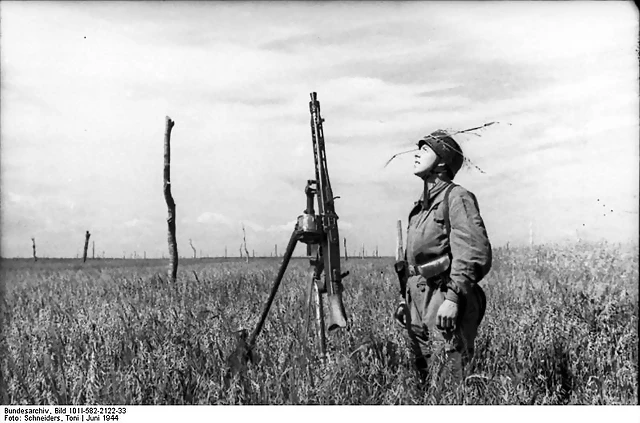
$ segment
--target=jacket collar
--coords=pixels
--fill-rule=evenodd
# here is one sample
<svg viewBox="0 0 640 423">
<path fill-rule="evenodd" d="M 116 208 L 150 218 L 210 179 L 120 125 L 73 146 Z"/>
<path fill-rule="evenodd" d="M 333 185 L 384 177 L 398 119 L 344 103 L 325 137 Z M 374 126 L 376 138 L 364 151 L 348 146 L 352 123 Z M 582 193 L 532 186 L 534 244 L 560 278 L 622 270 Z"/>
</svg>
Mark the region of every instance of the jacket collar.
<svg viewBox="0 0 640 423">
<path fill-rule="evenodd" d="M 428 209 L 437 202 L 440 202 L 442 199 L 440 194 L 453 182 L 444 174 L 440 175 L 431 189 L 428 188 L 426 181 L 424 183 L 424 189 L 418 201 L 414 203 L 414 206 L 421 205 L 422 210 L 426 210 Z"/>
</svg>

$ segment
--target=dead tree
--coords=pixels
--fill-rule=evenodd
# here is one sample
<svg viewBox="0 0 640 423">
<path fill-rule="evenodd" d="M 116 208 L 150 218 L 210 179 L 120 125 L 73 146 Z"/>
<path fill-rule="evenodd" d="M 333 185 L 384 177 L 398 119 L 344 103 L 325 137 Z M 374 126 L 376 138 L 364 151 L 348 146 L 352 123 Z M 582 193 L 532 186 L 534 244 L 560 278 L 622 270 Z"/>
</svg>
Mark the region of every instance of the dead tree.
<svg viewBox="0 0 640 423">
<path fill-rule="evenodd" d="M 239 248 L 240 258 L 243 258 L 243 254 L 242 249 L 243 245 L 241 244 Z"/>
<path fill-rule="evenodd" d="M 244 224 L 242 224 L 243 237 L 243 241 L 244 249 L 246 256 L 246 261 L 248 264 L 249 260 L 249 253 L 247 248 L 246 239 L 246 234 Z"/>
<path fill-rule="evenodd" d="M 191 247 L 193 251 L 193 257 L 194 259 L 198 258 L 196 256 L 196 250 L 193 245 L 191 239 L 189 239 L 189 242 Z"/>
<path fill-rule="evenodd" d="M 83 262 L 86 262 L 88 247 L 89 240 L 90 238 L 90 234 L 88 230 L 87 229 L 85 236 L 85 240 L 83 254 Z"/>
<path fill-rule="evenodd" d="M 168 226 L 168 243 L 170 259 L 169 272 L 169 277 L 174 284 L 177 278 L 178 258 L 178 254 L 176 236 L 176 205 L 171 193 L 170 170 L 170 141 L 171 131 L 175 123 L 166 115 L 166 124 L 164 140 L 164 177 L 163 190 L 165 199 L 168 209 L 168 216 L 167 220 Z"/>
<path fill-rule="evenodd" d="M 345 261 L 348 261 L 348 256 L 347 247 L 346 238 L 347 237 L 343 238 L 344 247 Z"/>
<path fill-rule="evenodd" d="M 95 241 L 92 241 L 92 259 L 95 259 Z"/>
<path fill-rule="evenodd" d="M 32 242 L 33 254 L 34 261 L 37 261 L 36 248 L 35 238 L 33 237 L 31 238 Z"/>
</svg>

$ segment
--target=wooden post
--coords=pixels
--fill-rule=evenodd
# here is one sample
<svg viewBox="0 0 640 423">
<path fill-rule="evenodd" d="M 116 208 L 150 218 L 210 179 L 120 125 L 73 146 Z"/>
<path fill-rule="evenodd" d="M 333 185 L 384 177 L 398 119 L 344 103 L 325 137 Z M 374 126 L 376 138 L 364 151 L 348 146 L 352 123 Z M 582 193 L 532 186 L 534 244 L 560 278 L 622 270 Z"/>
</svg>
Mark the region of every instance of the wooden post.
<svg viewBox="0 0 640 423">
<path fill-rule="evenodd" d="M 227 258 L 227 246 L 225 246 L 224 258 Z"/>
<path fill-rule="evenodd" d="M 365 247 L 363 242 L 362 246 L 362 250 L 361 257 L 363 260 L 365 256 Z"/>
<path fill-rule="evenodd" d="M 95 241 L 92 241 L 92 259 L 95 259 Z"/>
<path fill-rule="evenodd" d="M 35 238 L 33 237 L 31 238 L 32 242 L 33 254 L 34 261 L 37 261 L 36 248 Z"/>
<path fill-rule="evenodd" d="M 86 231 L 85 237 L 85 241 L 83 253 L 83 262 L 86 262 L 88 246 L 90 235 L 89 231 Z"/>
<path fill-rule="evenodd" d="M 196 256 L 196 250 L 193 245 L 191 239 L 189 239 L 189 242 L 191 247 L 193 251 L 193 257 L 194 259 L 198 258 Z"/>
<path fill-rule="evenodd" d="M 247 248 L 246 239 L 246 234 L 244 224 L 242 224 L 243 237 L 244 249 L 246 257 L 246 261 L 248 264 L 249 260 L 249 253 Z"/>
<path fill-rule="evenodd" d="M 343 238 L 344 249 L 345 261 L 348 261 L 348 255 L 347 248 L 346 237 Z"/>
<path fill-rule="evenodd" d="M 168 210 L 168 216 L 167 220 L 168 228 L 168 245 L 170 257 L 169 271 L 169 275 L 171 282 L 175 283 L 177 277 L 178 259 L 178 254 L 176 236 L 176 205 L 171 193 L 170 168 L 170 142 L 171 132 L 175 122 L 171 120 L 169 116 L 166 116 L 166 123 L 164 139 L 164 154 L 163 191 Z"/>
</svg>

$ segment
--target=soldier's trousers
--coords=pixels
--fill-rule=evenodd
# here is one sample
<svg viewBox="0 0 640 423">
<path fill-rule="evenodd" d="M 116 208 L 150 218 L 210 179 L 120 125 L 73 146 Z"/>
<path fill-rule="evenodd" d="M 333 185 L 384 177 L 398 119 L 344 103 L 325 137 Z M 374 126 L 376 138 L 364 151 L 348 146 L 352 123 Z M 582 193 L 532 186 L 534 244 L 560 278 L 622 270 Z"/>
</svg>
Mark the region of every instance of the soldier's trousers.
<svg viewBox="0 0 640 423">
<path fill-rule="evenodd" d="M 416 367 L 422 379 L 436 376 L 428 374 L 428 368 L 435 369 L 429 362 L 437 360 L 440 364 L 438 373 L 442 376 L 447 374 L 456 382 L 462 381 L 463 368 L 474 355 L 474 344 L 478 331 L 478 327 L 483 317 L 486 305 L 486 300 L 480 287 L 476 286 L 466 295 L 460 296 L 458 306 L 458 315 L 456 329 L 444 331 L 436 327 L 438 309 L 444 301 L 447 288 L 445 284 L 427 284 L 424 278 L 420 276 L 411 276 L 407 284 L 407 297 L 408 315 L 406 319 L 410 346 L 415 358 Z"/>
</svg>

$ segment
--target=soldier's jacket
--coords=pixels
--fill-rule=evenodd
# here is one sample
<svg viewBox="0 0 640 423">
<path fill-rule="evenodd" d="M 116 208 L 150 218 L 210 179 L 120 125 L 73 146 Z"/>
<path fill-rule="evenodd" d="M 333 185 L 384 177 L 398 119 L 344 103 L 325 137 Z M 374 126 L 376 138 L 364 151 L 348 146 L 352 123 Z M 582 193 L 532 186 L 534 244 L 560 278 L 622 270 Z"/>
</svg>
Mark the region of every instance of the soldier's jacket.
<svg viewBox="0 0 640 423">
<path fill-rule="evenodd" d="M 440 179 L 428 193 L 428 198 L 424 199 L 424 192 L 409 214 L 406 255 L 409 265 L 420 265 L 448 253 L 451 253 L 450 284 L 455 284 L 447 292 L 447 299 L 458 302 L 456 291 L 466 294 L 474 283 L 478 283 L 490 270 L 492 261 L 492 250 L 483 221 L 480 215 L 477 201 L 474 195 L 462 187 L 456 185 L 450 191 L 448 200 L 449 204 L 450 234 L 448 238 L 443 204 L 446 188 L 453 182 Z"/>
</svg>

